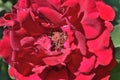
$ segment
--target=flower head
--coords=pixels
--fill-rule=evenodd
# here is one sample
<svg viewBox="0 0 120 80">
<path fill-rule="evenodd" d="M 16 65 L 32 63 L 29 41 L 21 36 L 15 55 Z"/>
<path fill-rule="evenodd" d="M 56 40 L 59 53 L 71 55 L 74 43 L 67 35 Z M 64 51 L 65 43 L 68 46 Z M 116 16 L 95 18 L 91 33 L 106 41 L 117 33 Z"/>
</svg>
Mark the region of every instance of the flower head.
<svg viewBox="0 0 120 80">
<path fill-rule="evenodd" d="M 113 28 L 112 24 L 110 23 L 114 18 L 115 14 L 113 9 L 108 5 L 103 2 L 103 0 L 18 0 L 17 4 L 13 6 L 11 13 L 5 13 L 4 17 L 0 18 L 0 25 L 5 28 L 3 37 L 0 41 L 0 55 L 10 66 L 9 71 L 9 75 L 19 80 L 84 80 L 109 80 L 111 70 L 115 64 L 115 60 L 113 54 L 113 46 L 112 42 L 110 38 L 110 33 Z"/>
</svg>

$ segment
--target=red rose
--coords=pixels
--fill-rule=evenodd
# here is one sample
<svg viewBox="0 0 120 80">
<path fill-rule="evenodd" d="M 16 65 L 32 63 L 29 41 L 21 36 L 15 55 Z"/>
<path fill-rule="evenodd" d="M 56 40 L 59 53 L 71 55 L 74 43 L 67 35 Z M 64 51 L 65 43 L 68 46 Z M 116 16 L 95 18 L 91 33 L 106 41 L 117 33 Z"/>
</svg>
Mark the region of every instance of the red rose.
<svg viewBox="0 0 120 80">
<path fill-rule="evenodd" d="M 110 33 L 113 28 L 112 24 L 110 23 L 114 18 L 115 14 L 113 9 L 109 6 L 104 3 L 103 0 L 18 0 L 17 4 L 13 6 L 11 13 L 6 13 L 0 20 L 0 25 L 5 28 L 3 37 L 0 43 L 0 56 L 10 65 L 9 72 L 10 76 L 18 80 L 109 80 L 110 74 L 111 69 L 115 66 L 115 59 L 113 55 L 113 46 L 112 42 L 110 38 Z"/>
</svg>

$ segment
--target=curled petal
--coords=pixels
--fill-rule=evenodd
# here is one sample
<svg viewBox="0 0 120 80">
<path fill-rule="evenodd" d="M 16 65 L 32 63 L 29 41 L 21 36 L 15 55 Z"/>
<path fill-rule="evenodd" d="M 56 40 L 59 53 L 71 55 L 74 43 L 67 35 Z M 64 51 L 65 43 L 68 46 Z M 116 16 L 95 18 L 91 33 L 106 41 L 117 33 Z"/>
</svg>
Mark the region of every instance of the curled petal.
<svg viewBox="0 0 120 80">
<path fill-rule="evenodd" d="M 95 74 L 88 75 L 80 74 L 80 76 L 79 74 L 75 80 L 92 80 L 92 78 L 93 78 Z"/>
<path fill-rule="evenodd" d="M 0 40 L 0 57 L 5 58 L 3 59 L 7 59 L 12 53 L 12 49 L 10 45 L 10 38 L 7 36 L 3 36 L 2 40 Z"/>
<path fill-rule="evenodd" d="M 18 0 L 19 9 L 20 8 L 28 8 L 30 5 L 30 0 Z"/>
<path fill-rule="evenodd" d="M 94 18 L 86 17 L 86 19 L 85 17 L 83 21 L 82 19 L 83 30 L 84 28 L 86 38 L 89 39 L 95 38 L 100 35 L 104 28 L 104 25 L 102 24 L 103 22 L 100 18 L 96 17 L 98 18 Z"/>
<path fill-rule="evenodd" d="M 78 41 L 78 47 L 81 51 L 82 54 L 85 55 L 87 51 L 86 52 L 87 48 L 85 42 L 86 44 L 86 40 L 83 34 L 77 31 L 76 30 L 75 35 Z"/>
<path fill-rule="evenodd" d="M 95 64 L 95 56 L 90 57 L 92 58 L 86 58 L 84 57 L 82 62 L 81 63 L 79 70 L 79 71 L 84 73 L 88 73 L 94 68 Z"/>
<path fill-rule="evenodd" d="M 34 21 L 29 10 L 23 9 L 25 10 L 20 10 L 18 15 L 18 19 L 20 23 L 21 27 L 22 27 L 29 33 L 33 36 L 37 36 L 43 33 L 47 32 L 45 28 L 44 28 L 36 21 Z"/>
<path fill-rule="evenodd" d="M 33 74 L 28 77 L 29 76 L 24 76 L 18 72 L 17 72 L 15 68 L 11 66 L 9 66 L 8 72 L 11 77 L 11 78 L 21 80 L 34 80 L 32 79 L 39 80 L 43 80 L 41 79 L 40 78 L 37 74 Z"/>
<path fill-rule="evenodd" d="M 107 5 L 101 1 L 97 1 L 99 2 L 96 2 L 96 6 L 100 14 L 100 17 L 105 20 L 109 21 L 113 21 L 113 20 L 115 17 L 115 13 L 113 9 L 113 8 L 108 5 Z"/>
<path fill-rule="evenodd" d="M 60 24 L 58 25 L 63 24 L 64 19 L 63 19 L 61 14 L 54 10 L 50 8 L 45 7 L 41 7 L 38 9 L 39 13 L 41 13 L 52 22 L 55 24 Z"/>
</svg>

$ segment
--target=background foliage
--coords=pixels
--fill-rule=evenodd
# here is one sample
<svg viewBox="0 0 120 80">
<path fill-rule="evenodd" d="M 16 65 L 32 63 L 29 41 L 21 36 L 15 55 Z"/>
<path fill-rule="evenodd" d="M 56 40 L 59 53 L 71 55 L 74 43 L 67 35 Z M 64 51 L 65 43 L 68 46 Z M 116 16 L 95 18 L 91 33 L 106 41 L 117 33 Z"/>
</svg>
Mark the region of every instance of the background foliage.
<svg viewBox="0 0 120 80">
<path fill-rule="evenodd" d="M 113 20 L 114 29 L 112 33 L 111 34 L 112 39 L 115 47 L 115 56 L 117 61 L 117 65 L 115 67 L 112 71 L 111 73 L 111 77 L 110 80 L 120 80 L 120 0 L 104 0 L 105 2 L 113 7 L 116 13 L 116 17 L 114 21 Z M 0 0 L 0 17 L 4 15 L 4 13 L 9 12 L 11 9 L 12 5 L 13 5 L 18 1 L 16 0 Z M 7 71 L 8 67 L 9 66 L 5 63 L 4 62 L 0 57 L 0 80 L 12 80 L 8 75 Z M 0 29 L 0 38 L 2 37 L 2 33 L 3 29 L 1 27 Z"/>
</svg>

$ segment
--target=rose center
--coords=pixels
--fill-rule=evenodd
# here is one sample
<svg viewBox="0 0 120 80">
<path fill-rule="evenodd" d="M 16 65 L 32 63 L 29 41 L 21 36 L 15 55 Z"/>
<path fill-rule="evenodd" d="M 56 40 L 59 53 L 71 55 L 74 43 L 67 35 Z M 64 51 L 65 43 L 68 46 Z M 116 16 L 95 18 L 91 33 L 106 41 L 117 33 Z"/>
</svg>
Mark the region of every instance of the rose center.
<svg viewBox="0 0 120 80">
<path fill-rule="evenodd" d="M 56 50 L 60 50 L 64 45 L 65 40 L 66 42 L 67 37 L 66 33 L 62 32 L 52 32 L 51 36 L 50 37 L 50 38 L 52 42 L 52 49 Z"/>
</svg>

